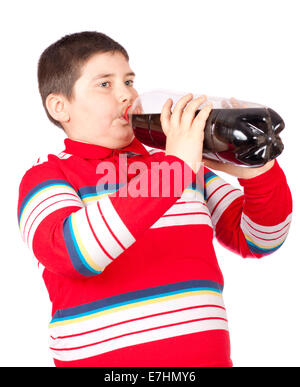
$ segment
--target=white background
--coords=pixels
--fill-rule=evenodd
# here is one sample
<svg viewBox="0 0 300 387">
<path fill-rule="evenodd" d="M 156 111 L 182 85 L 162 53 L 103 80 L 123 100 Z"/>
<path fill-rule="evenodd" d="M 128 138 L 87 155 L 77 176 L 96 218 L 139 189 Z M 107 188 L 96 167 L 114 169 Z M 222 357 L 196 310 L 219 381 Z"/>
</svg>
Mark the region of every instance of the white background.
<svg viewBox="0 0 300 387">
<path fill-rule="evenodd" d="M 256 0 L 246 1 L 142 0 L 28 1 L 0 2 L 1 53 L 1 87 L 0 91 L 1 121 L 1 210 L 0 333 L 0 366 L 53 366 L 48 346 L 47 326 L 50 318 L 51 305 L 35 260 L 22 242 L 17 225 L 17 209 L 18 187 L 23 174 L 35 161 L 39 154 L 63 151 L 63 132 L 48 121 L 43 109 L 38 91 L 36 74 L 38 57 L 45 48 L 66 34 L 88 30 L 104 32 L 124 46 L 129 54 L 131 67 L 136 73 L 136 87 L 140 93 L 159 88 L 241 99 L 264 104 L 273 108 L 285 119 L 286 127 L 281 137 L 286 148 L 278 160 L 285 173 L 292 192 L 294 203 L 293 223 L 287 241 L 277 252 L 261 260 L 244 259 L 228 251 L 215 242 L 216 251 L 225 279 L 224 295 L 231 332 L 232 359 L 235 366 L 300 366 L 299 301 L 299 194 L 300 190 L 299 177 L 300 150 L 299 103 L 299 41 L 300 35 L 298 1 Z M 218 174 L 239 188 L 237 179 Z"/>
</svg>

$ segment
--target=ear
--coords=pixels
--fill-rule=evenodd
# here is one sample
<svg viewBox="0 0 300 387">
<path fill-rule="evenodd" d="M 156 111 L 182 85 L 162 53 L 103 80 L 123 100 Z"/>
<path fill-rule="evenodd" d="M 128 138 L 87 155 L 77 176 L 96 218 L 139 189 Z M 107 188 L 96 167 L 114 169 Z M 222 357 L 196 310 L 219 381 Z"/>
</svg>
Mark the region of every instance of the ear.
<svg viewBox="0 0 300 387">
<path fill-rule="evenodd" d="M 68 106 L 66 98 L 64 96 L 57 94 L 49 94 L 46 99 L 45 104 L 46 102 L 46 107 L 48 111 L 52 118 L 61 123 L 65 123 L 69 121 L 70 120 L 70 116 L 68 110 Z"/>
</svg>

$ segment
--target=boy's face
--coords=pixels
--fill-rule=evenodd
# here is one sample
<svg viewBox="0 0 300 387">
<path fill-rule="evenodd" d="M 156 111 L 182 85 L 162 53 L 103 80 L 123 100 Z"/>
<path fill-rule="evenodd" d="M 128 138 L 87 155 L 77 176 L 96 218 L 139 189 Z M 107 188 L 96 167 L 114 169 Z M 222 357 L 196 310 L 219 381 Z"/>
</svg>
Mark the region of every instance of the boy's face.
<svg viewBox="0 0 300 387">
<path fill-rule="evenodd" d="M 125 57 L 120 52 L 97 53 L 89 59 L 82 69 L 81 76 L 75 83 L 73 89 L 73 100 L 66 102 L 66 108 L 69 114 L 69 121 L 62 123 L 69 138 L 75 140 L 99 145 L 113 149 L 123 148 L 131 143 L 134 137 L 133 129 L 127 121 L 122 117 L 128 105 L 131 105 L 138 94 L 133 86 L 134 74 Z"/>
</svg>

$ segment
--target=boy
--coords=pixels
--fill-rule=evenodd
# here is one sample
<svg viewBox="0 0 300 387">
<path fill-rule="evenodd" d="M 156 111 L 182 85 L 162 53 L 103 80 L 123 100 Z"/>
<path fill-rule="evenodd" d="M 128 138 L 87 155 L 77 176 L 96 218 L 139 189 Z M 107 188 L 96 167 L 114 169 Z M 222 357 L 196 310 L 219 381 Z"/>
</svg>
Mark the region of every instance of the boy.
<svg viewBox="0 0 300 387">
<path fill-rule="evenodd" d="M 149 151 L 135 138 L 131 126 L 124 118 L 124 113 L 138 95 L 133 86 L 134 77 L 126 50 L 106 35 L 96 32 L 84 32 L 66 36 L 46 49 L 40 57 L 38 69 L 39 88 L 45 110 L 50 120 L 66 132 L 65 150 L 57 155 L 49 155 L 27 171 L 20 185 L 18 212 L 20 229 L 24 240 L 44 268 L 43 275 L 53 306 L 50 328 L 50 346 L 56 366 L 232 366 L 226 312 L 222 298 L 223 280 L 215 255 L 212 241 L 214 236 L 226 247 L 244 257 L 262 257 L 275 251 L 286 239 L 291 219 L 292 201 L 284 173 L 275 159 L 260 168 L 245 168 L 207 163 L 238 177 L 245 193 L 231 186 L 207 168 L 201 168 L 204 125 L 212 107 L 208 103 L 195 118 L 195 112 L 205 101 L 205 96 L 194 100 L 190 94 L 179 100 L 171 113 L 172 100 L 166 101 L 161 114 L 161 123 L 167 138 L 166 151 Z M 174 178 L 166 182 L 158 173 L 168 173 L 174 165 Z M 167 184 L 170 189 L 168 195 L 161 194 Z M 135 194 L 143 187 L 147 192 L 140 195 Z M 112 165 L 116 172 L 106 175 Z"/>
</svg>

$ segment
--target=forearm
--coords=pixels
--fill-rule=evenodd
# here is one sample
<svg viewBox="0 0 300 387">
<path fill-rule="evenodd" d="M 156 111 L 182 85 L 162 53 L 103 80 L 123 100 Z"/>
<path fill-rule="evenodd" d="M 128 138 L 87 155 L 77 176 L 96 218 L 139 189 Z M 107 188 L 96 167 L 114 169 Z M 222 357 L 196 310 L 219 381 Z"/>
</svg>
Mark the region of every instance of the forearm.
<svg viewBox="0 0 300 387">
<path fill-rule="evenodd" d="M 157 163 L 157 170 L 148 167 L 115 194 L 110 194 L 103 197 L 88 206 L 84 206 L 76 192 L 70 186 L 68 182 L 53 176 L 55 179 L 48 178 L 35 186 L 32 182 L 38 173 L 32 172 L 33 176 L 27 176 L 25 181 L 22 185 L 20 201 L 20 228 L 35 256 L 49 270 L 62 275 L 75 277 L 82 276 L 87 277 L 100 274 L 110 263 L 117 259 L 175 203 L 181 195 L 186 186 L 189 185 L 193 176 L 192 171 L 182 160 L 172 156 L 163 158 L 164 163 Z M 174 161 L 177 162 L 173 180 L 170 172 Z M 167 195 L 163 195 L 164 188 L 169 188 Z M 28 190 L 25 186 L 30 183 L 33 188 Z M 144 184 L 145 191 L 136 188 Z M 60 182 L 61 186 L 53 185 L 53 181 Z M 169 184 L 163 179 L 169 175 Z M 160 178 L 160 170 L 164 174 Z M 186 174 L 186 169 L 191 172 Z M 50 175 L 46 170 L 45 175 Z M 43 188 L 41 192 L 41 183 Z"/>
<path fill-rule="evenodd" d="M 291 221 L 292 205 L 292 197 L 283 172 L 276 161 L 271 168 L 264 172 L 252 178 L 244 179 L 239 178 L 239 182 L 244 188 L 244 196 L 235 202 L 224 215 L 217 226 L 217 234 L 219 239 L 238 253 L 244 257 L 254 257 L 258 258 L 273 253 L 283 244 L 287 237 Z M 231 230 L 225 230 L 230 225 Z"/>
</svg>

